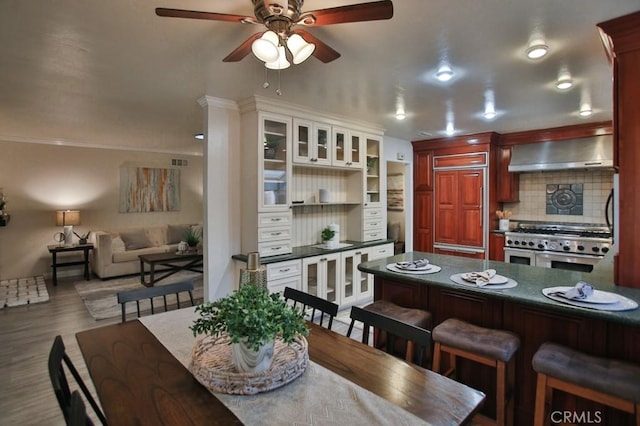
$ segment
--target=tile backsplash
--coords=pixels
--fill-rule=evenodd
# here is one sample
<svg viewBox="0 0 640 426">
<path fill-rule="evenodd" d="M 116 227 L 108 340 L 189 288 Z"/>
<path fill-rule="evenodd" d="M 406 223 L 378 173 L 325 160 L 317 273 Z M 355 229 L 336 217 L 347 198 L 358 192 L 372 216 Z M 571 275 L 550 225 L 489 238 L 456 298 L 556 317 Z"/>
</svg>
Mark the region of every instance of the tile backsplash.
<svg viewBox="0 0 640 426">
<path fill-rule="evenodd" d="M 596 171 L 569 170 L 565 171 L 520 173 L 520 182 L 519 203 L 504 203 L 503 209 L 512 211 L 512 220 L 516 221 L 521 220 L 604 224 L 606 222 L 604 212 L 606 201 L 613 184 L 613 171 L 600 170 Z M 546 195 L 547 185 L 554 184 L 559 182 L 570 184 L 583 184 L 584 197 L 583 202 L 583 215 L 546 214 Z"/>
</svg>

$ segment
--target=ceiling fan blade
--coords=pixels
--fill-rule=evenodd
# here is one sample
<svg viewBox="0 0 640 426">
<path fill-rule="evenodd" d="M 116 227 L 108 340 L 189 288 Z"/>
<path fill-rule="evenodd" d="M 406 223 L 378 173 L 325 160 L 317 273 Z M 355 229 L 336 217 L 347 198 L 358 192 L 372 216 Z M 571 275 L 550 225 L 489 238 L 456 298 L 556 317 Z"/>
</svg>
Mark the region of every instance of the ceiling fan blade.
<svg viewBox="0 0 640 426">
<path fill-rule="evenodd" d="M 251 48 L 253 42 L 264 34 L 261 32 L 254 34 L 250 37 L 238 47 L 223 59 L 223 62 L 237 62 L 241 60 L 248 55 L 252 51 Z"/>
<path fill-rule="evenodd" d="M 208 12 L 163 8 L 156 8 L 155 11 L 158 16 L 165 17 L 172 17 L 194 19 L 212 20 L 219 21 L 245 23 L 257 23 L 254 17 Z"/>
<path fill-rule="evenodd" d="M 293 31 L 293 32 L 298 34 L 304 38 L 306 42 L 315 44 L 315 49 L 312 55 L 321 61 L 327 63 L 339 58 L 341 55 L 336 51 L 325 43 L 320 40 L 308 32 L 300 29 Z"/>
<path fill-rule="evenodd" d="M 393 15 L 393 5 L 391 0 L 385 0 L 373 2 L 350 5 L 332 8 L 322 9 L 305 13 L 301 17 L 299 24 L 310 26 L 319 26 L 336 24 L 354 22 L 358 22 L 390 19 Z M 309 19 L 312 15 L 315 19 L 315 21 Z"/>
</svg>

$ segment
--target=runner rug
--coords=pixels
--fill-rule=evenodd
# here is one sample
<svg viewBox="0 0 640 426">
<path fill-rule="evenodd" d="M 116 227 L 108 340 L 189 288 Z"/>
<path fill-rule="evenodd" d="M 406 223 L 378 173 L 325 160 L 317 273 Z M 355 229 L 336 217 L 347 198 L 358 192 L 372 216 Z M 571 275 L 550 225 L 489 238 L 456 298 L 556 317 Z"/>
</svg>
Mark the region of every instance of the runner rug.
<svg viewBox="0 0 640 426">
<path fill-rule="evenodd" d="M 117 293 L 122 291 L 145 288 L 140 282 L 140 277 L 137 275 L 120 278 L 106 279 L 108 280 L 94 279 L 89 281 L 83 280 L 74 282 L 74 286 L 92 317 L 97 320 L 121 316 L 121 307 L 117 301 Z M 194 289 L 193 296 L 196 303 L 201 303 L 203 298 L 203 285 L 202 274 L 185 271 L 181 271 L 155 284 L 156 286 L 160 286 L 178 282 L 188 279 L 194 279 Z M 161 297 L 154 299 L 154 308 L 158 312 L 164 311 L 164 305 Z M 187 293 L 180 293 L 180 306 L 184 307 L 190 304 Z M 136 302 L 126 303 L 126 314 L 136 313 Z M 140 305 L 141 311 L 150 311 L 150 300 L 141 300 Z M 175 295 L 168 295 L 167 304 L 171 307 L 177 304 Z"/>
<path fill-rule="evenodd" d="M 35 277 L 17 278 L 4 280 L 0 280 L 0 309 L 49 301 L 49 297 L 46 286 L 45 281 L 43 276 L 33 276 Z"/>
</svg>

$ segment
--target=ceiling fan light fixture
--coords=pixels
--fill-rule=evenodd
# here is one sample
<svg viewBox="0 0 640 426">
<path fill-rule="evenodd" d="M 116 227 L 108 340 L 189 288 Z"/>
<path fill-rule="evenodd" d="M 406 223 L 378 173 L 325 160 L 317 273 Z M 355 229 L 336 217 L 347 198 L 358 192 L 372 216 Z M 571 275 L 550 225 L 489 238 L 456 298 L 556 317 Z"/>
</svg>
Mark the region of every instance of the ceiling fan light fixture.
<svg viewBox="0 0 640 426">
<path fill-rule="evenodd" d="M 288 68 L 292 64 L 287 60 L 284 46 L 279 46 L 278 48 L 279 54 L 276 60 L 270 62 L 266 62 L 265 65 L 268 69 L 280 70 Z"/>
<path fill-rule="evenodd" d="M 313 53 L 315 49 L 315 44 L 306 42 L 303 37 L 298 34 L 293 34 L 288 37 L 287 42 L 287 46 L 292 55 L 292 59 L 294 64 L 299 64 L 303 62 L 310 57 Z"/>
<path fill-rule="evenodd" d="M 270 30 L 264 33 L 261 37 L 253 41 L 251 48 L 253 53 L 257 58 L 266 63 L 273 62 L 277 60 L 279 56 L 279 36 L 274 32 Z"/>
<path fill-rule="evenodd" d="M 541 58 L 547 54 L 549 48 L 542 39 L 535 39 L 530 42 L 526 51 L 527 57 L 530 59 L 537 59 Z"/>
</svg>

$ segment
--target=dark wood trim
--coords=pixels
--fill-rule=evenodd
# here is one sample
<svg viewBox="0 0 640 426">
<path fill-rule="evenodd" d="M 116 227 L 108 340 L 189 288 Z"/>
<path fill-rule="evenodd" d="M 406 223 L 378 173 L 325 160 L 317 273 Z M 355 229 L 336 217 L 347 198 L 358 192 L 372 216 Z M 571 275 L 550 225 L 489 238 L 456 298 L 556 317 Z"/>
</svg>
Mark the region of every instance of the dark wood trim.
<svg viewBox="0 0 640 426">
<path fill-rule="evenodd" d="M 503 134 L 500 140 L 500 145 L 511 145 L 549 141 L 558 141 L 613 133 L 613 126 L 611 121 L 603 121 L 605 122 L 590 123 L 558 127 L 554 128 L 532 130 Z"/>
<path fill-rule="evenodd" d="M 601 36 L 608 56 L 611 61 L 618 54 L 640 49 L 640 38 L 638 38 L 638 30 L 640 27 L 640 11 L 597 24 L 597 26 L 601 32 Z"/>
</svg>

